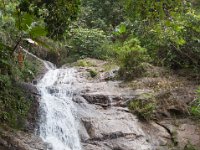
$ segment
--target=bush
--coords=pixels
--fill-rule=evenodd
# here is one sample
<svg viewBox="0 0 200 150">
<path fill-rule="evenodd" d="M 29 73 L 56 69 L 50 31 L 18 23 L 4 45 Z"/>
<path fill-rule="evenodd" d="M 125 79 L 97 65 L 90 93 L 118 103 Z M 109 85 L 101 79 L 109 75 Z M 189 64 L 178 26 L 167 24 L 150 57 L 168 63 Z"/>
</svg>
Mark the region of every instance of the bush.
<svg viewBox="0 0 200 150">
<path fill-rule="evenodd" d="M 78 29 L 73 29 L 71 32 L 70 42 L 69 42 L 72 48 L 70 52 L 69 51 L 69 55 L 74 55 L 78 54 L 79 56 L 83 58 L 86 57 L 90 57 L 94 58 L 105 59 L 107 54 L 106 49 L 103 48 L 103 45 L 110 42 L 108 38 L 103 31 L 96 29 L 92 29 L 76 28 Z"/>
<path fill-rule="evenodd" d="M 145 36 L 140 36 L 142 43 L 148 50 L 148 52 L 154 60 L 154 63 L 160 65 L 168 66 L 169 68 L 176 69 L 190 68 L 197 70 L 199 70 L 200 66 L 200 48 L 199 50 L 200 44 L 200 40 L 199 38 L 200 34 L 200 30 L 199 26 L 200 22 L 200 14 L 196 14 L 192 12 L 189 12 L 184 15 L 177 14 L 172 16 L 174 20 L 163 20 L 151 26 L 145 28 Z"/>
<path fill-rule="evenodd" d="M 23 127 L 25 118 L 26 118 L 29 109 L 31 104 L 31 101 L 26 99 L 26 95 L 21 88 L 18 87 L 16 83 L 19 81 L 30 81 L 34 76 L 37 70 L 36 68 L 37 66 L 27 61 L 24 62 L 24 66 L 23 68 L 19 68 L 16 60 L 12 53 L 11 48 L 8 47 L 0 43 L 0 95 L 0 120 L 2 123 L 6 123 L 11 126 L 14 127 L 19 128 Z"/>
<path fill-rule="evenodd" d="M 119 71 L 119 75 L 122 77 L 127 80 L 142 76 L 145 72 L 144 66 L 143 62 L 147 62 L 149 61 L 149 57 L 147 53 L 146 49 L 140 46 L 140 41 L 136 38 L 132 38 L 129 40 L 124 42 L 123 47 L 122 45 L 121 50 L 119 54 L 119 58 L 121 62 L 121 68 Z"/>
<path fill-rule="evenodd" d="M 89 70 L 90 75 L 92 78 L 96 77 L 98 73 L 94 70 L 90 69 L 92 70 Z"/>
<path fill-rule="evenodd" d="M 156 105 L 155 101 L 151 100 L 147 100 L 147 99 L 144 100 L 138 99 L 134 100 L 132 100 L 129 105 L 128 107 L 130 111 L 137 114 L 140 119 L 147 120 L 154 119 L 154 113 L 156 109 Z"/>
<path fill-rule="evenodd" d="M 6 123 L 10 126 L 16 128 L 21 128 L 24 126 L 24 122 L 27 116 L 31 103 L 31 101 L 30 100 L 26 100 L 25 95 L 25 94 L 22 89 L 13 86 L 17 86 L 12 84 L 13 85 L 6 89 L 0 92 L 0 120 L 2 123 Z"/>
</svg>

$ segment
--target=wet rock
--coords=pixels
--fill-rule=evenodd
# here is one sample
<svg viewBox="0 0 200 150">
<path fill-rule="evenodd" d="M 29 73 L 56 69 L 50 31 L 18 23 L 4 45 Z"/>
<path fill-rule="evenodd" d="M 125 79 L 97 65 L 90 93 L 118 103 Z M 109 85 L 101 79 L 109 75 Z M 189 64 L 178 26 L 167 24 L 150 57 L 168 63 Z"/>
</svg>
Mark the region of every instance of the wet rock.
<svg viewBox="0 0 200 150">
<path fill-rule="evenodd" d="M 48 92 L 51 94 L 58 93 L 60 91 L 56 88 L 52 87 L 48 87 Z"/>
<path fill-rule="evenodd" d="M 76 103 L 87 103 L 87 101 L 81 96 L 74 95 L 73 99 L 72 100 Z"/>
</svg>

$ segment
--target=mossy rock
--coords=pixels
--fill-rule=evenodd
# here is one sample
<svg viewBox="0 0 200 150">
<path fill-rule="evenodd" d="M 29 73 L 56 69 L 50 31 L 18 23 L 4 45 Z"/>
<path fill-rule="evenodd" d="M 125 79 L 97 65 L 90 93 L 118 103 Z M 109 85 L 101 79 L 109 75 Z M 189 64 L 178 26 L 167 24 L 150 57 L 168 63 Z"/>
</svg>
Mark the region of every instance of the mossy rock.
<svg viewBox="0 0 200 150">
<path fill-rule="evenodd" d="M 154 98 L 151 94 L 142 94 L 144 95 L 140 97 L 140 98 L 132 100 L 129 104 L 128 107 L 131 112 L 137 114 L 139 118 L 139 119 L 148 121 L 149 120 L 155 119 L 156 106 L 156 102 Z"/>
<path fill-rule="evenodd" d="M 99 74 L 95 71 L 96 70 L 91 69 L 89 71 L 91 77 L 94 78 Z"/>
</svg>

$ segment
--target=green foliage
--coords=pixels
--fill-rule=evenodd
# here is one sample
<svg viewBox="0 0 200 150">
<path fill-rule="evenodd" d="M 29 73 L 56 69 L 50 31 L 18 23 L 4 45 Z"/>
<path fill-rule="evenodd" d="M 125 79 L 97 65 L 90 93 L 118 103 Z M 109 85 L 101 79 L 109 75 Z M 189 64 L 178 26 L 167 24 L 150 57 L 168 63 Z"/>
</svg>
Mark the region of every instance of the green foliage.
<svg viewBox="0 0 200 150">
<path fill-rule="evenodd" d="M 0 42 L 0 94 L 0 120 L 2 123 L 6 123 L 13 127 L 22 127 L 23 123 L 25 119 L 31 103 L 31 101 L 26 99 L 25 94 L 22 89 L 21 89 L 15 84 L 19 81 L 31 81 L 32 78 L 33 80 L 34 75 L 37 71 L 34 64 L 27 61 L 25 61 L 24 67 L 20 69 L 16 63 L 15 59 L 12 53 L 12 49 L 9 47 L 5 45 Z"/>
<path fill-rule="evenodd" d="M 90 62 L 86 60 L 82 59 L 80 60 L 78 60 L 75 65 L 78 66 L 85 67 L 89 67 L 94 65 Z"/>
<path fill-rule="evenodd" d="M 120 76 L 127 80 L 142 76 L 145 72 L 144 67 L 143 69 L 144 62 L 148 62 L 149 61 L 149 57 L 147 53 L 146 49 L 140 46 L 140 41 L 136 38 L 132 38 L 129 40 L 125 41 L 123 45 L 120 49 L 119 54 L 119 58 L 121 62 L 121 68 L 119 72 Z"/>
<path fill-rule="evenodd" d="M 197 148 L 193 145 L 190 143 L 188 143 L 184 148 L 184 150 L 197 150 Z"/>
<path fill-rule="evenodd" d="M 173 69 L 179 69 L 186 68 L 192 69 L 196 71 L 200 69 L 200 49 L 199 51 L 200 44 L 199 40 L 200 34 L 199 26 L 200 20 L 199 13 L 198 9 L 196 12 L 194 5 L 193 7 L 189 2 L 179 0 L 177 1 L 167 1 L 163 0 L 159 1 L 150 1 L 126 0 L 124 3 L 127 9 L 127 13 L 132 25 L 129 30 L 141 41 L 141 46 L 147 49 L 147 53 L 151 56 L 152 61 L 157 65 L 163 65 Z M 196 3 L 195 1 L 192 3 Z"/>
<path fill-rule="evenodd" d="M 142 43 L 148 50 L 148 52 L 155 61 L 157 64 L 161 64 L 169 67 L 174 69 L 187 68 L 197 69 L 197 71 L 199 67 L 200 53 L 199 47 L 200 47 L 199 37 L 200 33 L 199 27 L 200 19 L 199 15 L 191 12 L 189 12 L 184 15 L 180 16 L 181 15 L 175 15 L 173 21 L 162 21 L 153 26 L 146 28 L 146 31 L 145 36 L 141 37 Z"/>
<path fill-rule="evenodd" d="M 151 100 L 147 100 L 135 99 L 136 100 L 132 100 L 129 104 L 128 107 L 131 112 L 136 113 L 139 117 L 140 118 L 145 120 L 149 120 L 154 118 L 154 113 L 156 109 L 156 105 L 155 101 Z"/>
<path fill-rule="evenodd" d="M 114 35 L 121 35 L 127 32 L 127 29 L 126 24 L 122 23 L 121 24 L 117 26 L 114 32 Z"/>
<path fill-rule="evenodd" d="M 189 5 L 186 0 L 175 0 L 177 1 L 169 0 L 158 0 L 160 1 L 154 0 L 148 0 L 144 1 L 138 0 L 125 0 L 124 2 L 127 13 L 131 19 L 132 20 L 138 20 L 136 19 L 147 21 L 148 23 L 162 20 L 163 19 L 170 19 L 172 13 L 179 13 L 184 12 L 184 8 L 185 10 L 188 4 Z"/>
<path fill-rule="evenodd" d="M 191 115 L 196 118 L 199 119 L 200 119 L 200 87 L 197 91 L 197 99 L 194 101 L 193 102 L 191 105 L 189 110 Z"/>
<path fill-rule="evenodd" d="M 89 70 L 90 75 L 92 78 L 96 77 L 98 73 L 94 70 L 92 69 Z"/>
<path fill-rule="evenodd" d="M 74 29 L 71 31 L 70 44 L 72 48 L 70 52 L 70 55 L 78 54 L 81 57 L 91 57 L 95 58 L 104 59 L 106 55 L 106 49 L 102 48 L 105 43 L 109 43 L 109 40 L 103 31 L 96 29 L 92 29 L 76 28 L 78 29 Z"/>
<path fill-rule="evenodd" d="M 123 7 L 120 0 L 100 0 L 102 1 L 94 0 L 82 0 L 82 7 L 81 12 L 79 18 L 79 24 L 83 26 L 85 26 L 89 28 L 99 28 L 105 31 L 110 31 L 118 25 L 124 20 L 124 12 Z"/>
<path fill-rule="evenodd" d="M 47 35 L 50 37 L 56 38 L 56 39 L 61 37 L 66 30 L 72 20 L 74 20 L 77 16 L 77 15 L 79 8 L 80 2 L 79 0 L 67 1 L 59 0 L 39 1 L 26 0 L 22 0 L 19 5 L 19 8 L 21 12 L 27 12 L 28 14 L 32 14 L 40 18 L 44 18 L 45 26 L 49 34 Z M 42 29 L 37 28 L 37 31 Z"/>
<path fill-rule="evenodd" d="M 2 123 L 7 123 L 12 127 L 17 128 L 21 128 L 25 119 L 30 106 L 31 102 L 30 100 L 26 100 L 25 95 L 26 94 L 21 91 L 23 90 L 16 87 L 12 83 L 12 86 L 10 86 L 4 90 L 0 92 L 0 119 Z"/>
</svg>

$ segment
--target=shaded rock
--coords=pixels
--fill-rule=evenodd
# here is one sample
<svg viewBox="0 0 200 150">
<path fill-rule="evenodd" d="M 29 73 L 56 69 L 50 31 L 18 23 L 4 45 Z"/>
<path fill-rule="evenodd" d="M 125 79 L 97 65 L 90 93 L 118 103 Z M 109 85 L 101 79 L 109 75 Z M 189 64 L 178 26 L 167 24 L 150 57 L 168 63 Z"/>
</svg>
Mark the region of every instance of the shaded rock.
<svg viewBox="0 0 200 150">
<path fill-rule="evenodd" d="M 2 131 L 2 130 L 0 131 L 1 133 L 0 143 L 1 147 L 2 147 L 6 150 L 46 150 L 46 146 L 42 140 L 41 139 L 41 138 L 32 134 L 19 131 Z"/>
<path fill-rule="evenodd" d="M 26 129 L 23 129 L 30 132 L 34 132 L 34 128 L 35 129 L 37 125 L 38 113 L 39 103 L 38 101 L 40 94 L 37 89 L 36 86 L 30 83 L 26 83 L 22 82 L 23 83 L 17 83 L 17 87 L 18 86 L 23 89 L 23 90 L 25 94 L 26 100 L 30 102 L 31 106 L 29 110 L 29 112 L 27 116 L 27 118 L 25 122 L 24 128 Z"/>
<path fill-rule="evenodd" d="M 18 86 L 25 90 L 26 93 L 31 94 L 34 96 L 34 95 L 39 96 L 40 95 L 35 85 L 34 85 L 30 83 L 20 82 L 22 83 L 18 83 Z"/>
<path fill-rule="evenodd" d="M 106 107 L 110 105 L 111 101 L 110 97 L 106 95 L 99 94 L 97 93 L 98 94 L 94 93 L 90 93 L 92 94 L 88 94 L 82 95 L 87 101 L 88 102 L 92 104 L 100 105 Z"/>
</svg>

